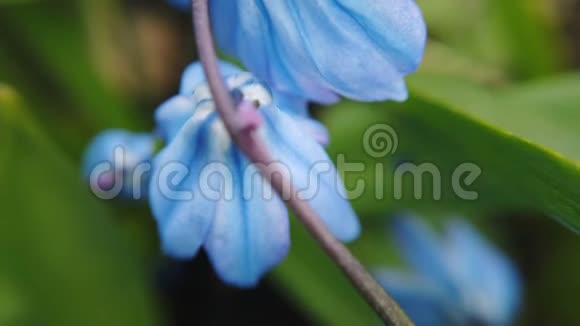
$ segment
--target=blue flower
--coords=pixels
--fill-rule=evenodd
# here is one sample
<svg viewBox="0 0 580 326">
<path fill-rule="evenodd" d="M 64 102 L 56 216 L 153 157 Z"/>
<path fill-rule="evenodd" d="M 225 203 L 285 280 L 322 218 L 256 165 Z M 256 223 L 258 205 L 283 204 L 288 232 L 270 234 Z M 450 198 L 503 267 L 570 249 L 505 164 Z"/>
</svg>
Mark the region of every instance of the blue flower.
<svg viewBox="0 0 580 326">
<path fill-rule="evenodd" d="M 426 27 L 421 12 L 414 0 L 319 0 L 315 1 L 225 0 L 211 0 L 210 6 L 213 29 L 219 46 L 226 52 L 239 58 L 250 71 L 277 91 L 296 97 L 320 103 L 333 103 L 341 96 L 363 101 L 379 101 L 389 99 L 400 101 L 407 99 L 407 90 L 403 78 L 416 70 L 422 58 L 426 41 Z"/>
<path fill-rule="evenodd" d="M 416 273 L 411 274 L 388 270 L 383 270 L 376 273 L 378 279 L 403 308 L 418 325 L 509 325 L 515 317 L 521 299 L 521 288 L 519 276 L 509 260 L 489 244 L 466 222 L 459 220 L 453 220 L 447 224 L 445 238 L 440 238 L 419 219 L 408 218 L 395 221 L 395 237 L 404 256 Z"/>
<path fill-rule="evenodd" d="M 226 283 L 242 287 L 255 286 L 264 274 L 283 260 L 288 251 L 290 243 L 287 210 L 282 200 L 276 195 L 254 166 L 232 142 L 216 112 L 211 94 L 203 79 L 199 65 L 195 64 L 186 69 L 180 94 L 160 107 L 156 115 L 159 131 L 168 141 L 168 145 L 155 157 L 153 175 L 150 187 L 150 201 L 153 213 L 157 221 L 163 249 L 168 254 L 179 259 L 191 259 L 203 246 L 220 278 Z M 305 137 L 301 123 L 294 118 L 297 114 L 284 111 L 277 107 L 270 91 L 250 74 L 227 64 L 221 64 L 222 72 L 229 87 L 238 99 L 260 104 L 257 112 L 263 121 L 257 132 L 267 145 L 278 166 L 287 173 L 304 198 L 309 202 L 336 237 L 349 242 L 357 237 L 360 229 L 358 220 L 344 195 L 344 189 L 337 173 L 323 147 L 311 137 Z"/>
<path fill-rule="evenodd" d="M 89 182 L 94 193 L 102 199 L 112 199 L 118 196 L 129 199 L 141 199 L 146 197 L 149 179 L 149 173 L 151 169 L 150 162 L 155 150 L 155 136 L 145 133 L 133 133 L 123 130 L 114 129 L 105 131 L 96 136 L 89 145 L 83 157 L 83 173 Z"/>
</svg>

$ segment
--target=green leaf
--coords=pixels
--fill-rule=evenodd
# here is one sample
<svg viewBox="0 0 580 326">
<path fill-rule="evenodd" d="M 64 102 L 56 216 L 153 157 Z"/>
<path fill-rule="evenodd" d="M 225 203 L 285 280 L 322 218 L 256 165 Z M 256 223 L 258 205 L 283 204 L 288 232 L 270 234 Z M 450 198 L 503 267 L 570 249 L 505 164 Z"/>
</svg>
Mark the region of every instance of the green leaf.
<svg viewBox="0 0 580 326">
<path fill-rule="evenodd" d="M 448 103 L 456 107 L 461 107 L 465 112 L 508 132 L 513 133 L 523 138 L 575 161 L 580 161 L 580 148 L 577 143 L 580 115 L 578 103 L 580 103 L 580 74 L 569 73 L 542 80 L 511 86 L 497 90 L 484 88 L 477 84 L 463 79 L 451 78 L 439 75 L 416 75 L 409 79 L 412 86 L 423 95 L 437 101 Z"/>
<path fill-rule="evenodd" d="M 154 325 L 157 319 L 149 291 L 145 285 L 145 277 L 137 252 L 126 243 L 120 230 L 113 225 L 111 212 L 91 195 L 87 187 L 80 179 L 78 169 L 67 160 L 43 135 L 31 122 L 12 91 L 5 87 L 0 87 L 0 149 L 0 201 L 2 205 L 2 216 L 0 230 L 0 253 L 3 261 L 0 268 L 0 303 L 0 324 L 5 318 L 12 324 L 73 325 Z"/>
<path fill-rule="evenodd" d="M 372 193 L 354 200 L 355 206 L 365 213 L 373 215 L 390 208 L 415 208 L 426 207 L 439 210 L 468 211 L 479 216 L 508 211 L 531 211 L 546 214 L 577 231 L 580 227 L 580 170 L 576 162 L 580 157 L 580 149 L 576 145 L 579 134 L 580 112 L 577 108 L 580 79 L 576 76 L 564 76 L 557 79 L 511 87 L 500 90 L 486 89 L 468 82 L 447 77 L 418 75 L 409 80 L 413 95 L 407 103 L 358 104 L 345 102 L 339 105 L 326 121 L 338 146 L 330 148 L 333 154 L 346 153 L 350 160 L 365 162 L 367 171 L 347 178 L 347 184 L 354 185 L 352 179 L 363 178 Z M 441 200 L 433 195 L 433 179 L 430 174 L 422 175 L 423 198 L 415 199 L 411 176 L 401 181 L 407 191 L 401 199 L 393 194 L 398 182 L 395 173 L 402 161 L 416 164 L 431 164 L 441 178 Z M 395 153 L 384 158 L 372 159 L 364 150 L 363 136 L 368 127 L 378 123 L 386 123 L 395 130 L 398 143 Z M 469 189 L 478 193 L 476 200 L 462 200 L 453 186 L 453 176 L 463 164 L 475 164 L 481 174 Z M 385 183 L 383 200 L 377 200 L 373 194 L 378 181 Z M 379 162 L 386 165 L 386 175 L 377 178 L 375 167 Z"/>
</svg>

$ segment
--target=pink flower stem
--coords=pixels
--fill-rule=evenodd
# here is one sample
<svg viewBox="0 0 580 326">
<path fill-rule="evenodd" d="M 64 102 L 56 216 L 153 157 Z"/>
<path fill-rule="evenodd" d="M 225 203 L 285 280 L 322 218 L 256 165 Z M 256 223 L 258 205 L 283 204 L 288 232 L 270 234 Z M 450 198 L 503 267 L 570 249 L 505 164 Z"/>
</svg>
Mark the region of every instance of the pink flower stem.
<svg viewBox="0 0 580 326">
<path fill-rule="evenodd" d="M 362 265 L 341 242 L 335 238 L 307 202 L 300 199 L 293 185 L 283 173 L 278 173 L 275 164 L 270 164 L 273 160 L 265 145 L 255 132 L 259 124 L 253 123 L 241 123 L 244 117 L 239 115 L 243 114 L 237 110 L 233 99 L 221 75 L 213 40 L 209 15 L 208 0 L 193 0 L 193 14 L 197 45 L 201 62 L 219 114 L 231 137 L 244 153 L 258 168 L 274 189 L 294 212 L 300 221 L 350 280 L 386 324 L 391 325 L 414 325 L 395 301 L 391 298 Z"/>
</svg>

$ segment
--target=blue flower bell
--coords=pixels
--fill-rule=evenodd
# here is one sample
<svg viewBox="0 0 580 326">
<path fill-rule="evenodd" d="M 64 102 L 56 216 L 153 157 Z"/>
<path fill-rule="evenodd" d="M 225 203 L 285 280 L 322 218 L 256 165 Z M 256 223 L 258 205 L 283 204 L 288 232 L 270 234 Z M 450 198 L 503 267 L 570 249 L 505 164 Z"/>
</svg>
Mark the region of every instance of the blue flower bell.
<svg viewBox="0 0 580 326">
<path fill-rule="evenodd" d="M 377 271 L 376 275 L 379 281 L 418 325 L 441 326 L 456 325 L 488 325 L 499 326 L 512 324 L 517 311 L 521 297 L 521 286 L 519 276 L 511 262 L 483 239 L 470 225 L 461 220 L 453 220 L 447 224 L 445 237 L 440 238 L 421 221 L 414 218 L 396 219 L 395 226 L 395 236 L 402 253 L 413 269 L 414 273 L 406 273 L 386 269 Z"/>
<path fill-rule="evenodd" d="M 211 0 L 210 5 L 213 29 L 218 44 L 225 52 L 238 58 L 250 71 L 277 91 L 288 96 L 326 104 L 337 101 L 340 96 L 362 101 L 405 100 L 407 95 L 404 77 L 416 70 L 423 56 L 427 35 L 424 19 L 414 0 L 328 0 L 304 1 L 236 0 Z"/>
<path fill-rule="evenodd" d="M 182 259 L 191 259 L 203 246 L 221 279 L 227 283 L 242 287 L 255 286 L 264 273 L 282 261 L 287 254 L 290 244 L 287 208 L 256 168 L 233 143 L 215 110 L 215 105 L 208 87 L 204 81 L 200 65 L 194 64 L 185 72 L 180 94 L 161 106 L 156 114 L 158 131 L 169 143 L 156 157 L 150 190 L 150 203 L 157 222 L 164 251 L 171 256 Z M 359 233 L 359 222 L 345 196 L 344 188 L 335 168 L 321 145 L 311 137 L 304 137 L 304 129 L 294 115 L 278 108 L 270 91 L 250 74 L 227 64 L 221 64 L 221 72 L 237 100 L 255 103 L 262 122 L 257 132 L 263 139 L 279 167 L 291 179 L 303 198 L 309 202 L 336 237 L 346 242 L 355 239 Z"/>
</svg>

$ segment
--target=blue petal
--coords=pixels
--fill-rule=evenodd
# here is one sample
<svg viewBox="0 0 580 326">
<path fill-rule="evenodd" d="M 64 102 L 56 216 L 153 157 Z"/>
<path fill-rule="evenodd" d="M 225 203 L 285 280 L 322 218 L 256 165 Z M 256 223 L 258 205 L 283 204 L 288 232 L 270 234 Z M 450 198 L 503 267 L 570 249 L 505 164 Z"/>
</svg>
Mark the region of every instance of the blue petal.
<svg viewBox="0 0 580 326">
<path fill-rule="evenodd" d="M 277 47 L 276 38 L 286 38 L 289 43 L 292 38 L 300 40 L 299 32 L 286 17 L 281 20 L 276 16 L 270 16 L 263 1 L 236 1 L 222 0 L 216 0 L 211 3 L 212 22 L 218 44 L 228 53 L 236 56 L 259 78 L 266 81 L 277 91 L 323 103 L 332 103 L 338 101 L 338 96 L 303 73 L 315 67 L 307 61 L 309 56 L 301 50 L 303 45 L 287 44 L 292 51 L 285 53 L 288 49 Z M 269 2 L 274 5 L 285 5 L 286 1 Z M 223 23 L 227 17 L 238 24 Z M 271 21 L 280 22 L 272 26 Z M 283 8 L 279 11 L 289 10 L 287 8 Z M 285 40 L 281 40 L 281 44 L 285 44 Z M 287 31 L 291 35 L 284 35 Z M 305 65 L 303 69 L 300 69 L 301 65 Z M 287 30 L 285 26 L 291 26 Z M 315 96 L 307 96 L 312 93 Z"/>
<path fill-rule="evenodd" d="M 180 94 L 162 104 L 156 112 L 156 121 L 160 135 L 167 140 L 171 139 L 192 114 L 195 105 L 192 101 L 190 96 L 199 86 L 205 83 L 205 78 L 201 64 L 197 62 L 190 65 L 183 74 Z M 273 91 L 274 102 L 277 107 L 289 113 L 303 124 L 303 129 L 322 145 L 327 145 L 329 141 L 328 131 L 322 124 L 311 118 L 308 112 L 308 104 L 304 98 L 292 96 L 279 92 Z M 231 64 L 221 61 L 220 66 L 224 78 L 239 74 L 242 71 L 237 67 Z"/>
<path fill-rule="evenodd" d="M 458 294 L 452 276 L 447 268 L 447 259 L 445 249 L 442 243 L 434 232 L 423 222 L 419 218 L 405 217 L 394 219 L 394 231 L 395 239 L 405 258 L 413 267 L 418 273 L 422 277 L 429 279 L 435 284 L 439 284 L 446 292 Z"/>
<path fill-rule="evenodd" d="M 199 176 L 206 163 L 213 159 L 213 154 L 219 144 L 212 138 L 207 136 L 211 121 L 199 122 L 191 118 L 171 143 L 158 154 L 155 160 L 152 181 L 150 185 L 150 203 L 153 214 L 157 222 L 163 249 L 166 253 L 176 258 L 187 259 L 195 256 L 206 238 L 215 214 L 216 205 L 214 201 L 208 199 L 201 194 Z M 179 175 L 182 171 L 183 175 Z"/>
<path fill-rule="evenodd" d="M 459 220 L 455 220 L 447 224 L 451 269 L 458 284 L 464 294 L 463 302 L 468 310 L 481 319 L 495 325 L 507 325 L 513 320 L 520 302 L 521 288 L 518 274 L 510 261 L 488 243 L 466 222 Z"/>
<path fill-rule="evenodd" d="M 124 150 L 126 154 L 132 156 L 128 163 L 137 163 L 149 160 L 153 152 L 155 139 L 150 133 L 133 133 L 129 131 L 121 129 L 113 129 L 102 132 L 95 136 L 87 148 L 83 157 L 83 171 L 87 177 L 96 164 L 105 161 L 112 161 L 114 158 L 114 149 L 120 147 Z"/>
<path fill-rule="evenodd" d="M 194 92 L 197 86 L 201 84 L 206 82 L 205 76 L 202 65 L 198 62 L 194 62 L 187 67 L 184 72 L 182 76 L 181 84 L 179 94 L 184 95 L 188 95 Z M 241 72 L 241 69 L 234 65 L 224 61 L 219 61 L 219 66 L 223 77 Z"/>
<path fill-rule="evenodd" d="M 309 117 L 308 108 L 308 103 L 304 98 L 300 97 L 292 96 L 288 94 L 273 90 L 272 92 L 274 101 L 274 105 L 280 109 L 286 112 L 299 117 Z"/>
<path fill-rule="evenodd" d="M 330 136 L 328 131 L 326 127 L 321 123 L 316 120 L 309 118 L 295 118 L 296 122 L 300 125 L 302 129 L 306 133 L 315 141 L 319 144 L 323 146 L 327 146 L 330 142 Z"/>
<path fill-rule="evenodd" d="M 188 119 L 197 111 L 196 107 L 199 103 L 192 96 L 196 90 L 206 83 L 202 65 L 198 62 L 194 62 L 187 67 L 182 76 L 182 81 L 180 89 L 180 94 L 162 103 L 155 113 L 155 118 L 157 131 L 164 140 L 168 142 L 175 137 L 175 136 Z M 224 77 L 242 72 L 239 68 L 226 62 L 220 61 L 219 66 Z"/>
<path fill-rule="evenodd" d="M 308 103 L 303 98 L 299 98 L 275 91 L 273 91 L 274 105 L 278 108 L 287 113 L 298 123 L 300 124 L 304 131 L 312 137 L 315 141 L 324 146 L 328 145 L 330 138 L 328 131 L 323 124 L 311 118 L 308 109 Z"/>
<path fill-rule="evenodd" d="M 272 191 L 270 186 L 237 148 L 231 147 L 228 151 L 225 161 L 233 173 L 231 183 L 226 183 L 224 187 L 233 189 L 233 198 L 220 200 L 217 204 L 216 214 L 211 231 L 206 242 L 205 247 L 212 264 L 220 277 L 224 282 L 240 287 L 254 287 L 266 272 L 281 262 L 287 254 L 290 245 L 287 209 L 281 200 Z"/>
<path fill-rule="evenodd" d="M 146 133 L 133 133 L 126 130 L 118 129 L 111 129 L 103 132 L 96 136 L 88 146 L 83 156 L 83 164 L 82 162 L 83 175 L 89 180 L 92 173 L 97 166 L 102 163 L 108 163 L 112 167 L 110 185 L 106 186 L 100 185 L 96 189 L 108 188 L 115 185 L 122 182 L 119 195 L 125 198 L 132 198 L 137 189 L 133 189 L 134 184 L 133 173 L 138 166 L 143 163 L 148 163 L 152 158 L 154 150 L 155 138 L 152 134 Z M 115 152 L 117 148 L 122 149 L 122 154 L 121 161 L 116 161 Z M 148 180 L 142 183 L 145 187 L 148 183 Z M 141 188 L 138 192 L 142 193 Z"/>
<path fill-rule="evenodd" d="M 186 122 L 190 119 L 193 114 L 195 108 L 195 104 L 189 97 L 178 95 L 164 102 L 155 112 L 155 120 L 157 128 L 157 133 L 167 142 L 173 139 Z"/>
<path fill-rule="evenodd" d="M 238 18 L 239 17 L 238 6 L 238 1 L 233 1 L 213 0 L 209 2 L 210 8 L 210 14 L 212 17 L 212 23 L 214 38 L 221 41 L 221 42 L 229 47 L 235 44 L 237 37 L 237 29 L 240 25 Z M 222 19 L 221 23 L 213 20 L 216 16 Z"/>
<path fill-rule="evenodd" d="M 260 108 L 265 120 L 264 137 L 275 160 L 283 164 L 289 172 L 292 182 L 319 215 L 324 223 L 337 238 L 343 241 L 351 241 L 357 238 L 360 232 L 360 227 L 358 219 L 346 197 L 346 192 L 338 174 L 332 162 L 322 147 L 315 140 L 308 137 L 303 137 L 303 131 L 297 123 L 287 114 L 274 107 Z"/>
<path fill-rule="evenodd" d="M 330 103 L 337 100 L 337 94 L 359 100 L 374 101 L 389 99 L 404 100 L 407 96 L 403 77 L 416 69 L 423 55 L 426 39 L 426 27 L 419 9 L 413 0 L 391 0 L 381 1 L 359 0 L 281 1 L 249 0 L 213 0 L 211 8 L 213 27 L 219 45 L 227 52 L 238 57 L 257 77 L 266 81 L 277 91 L 323 103 Z"/>
</svg>

